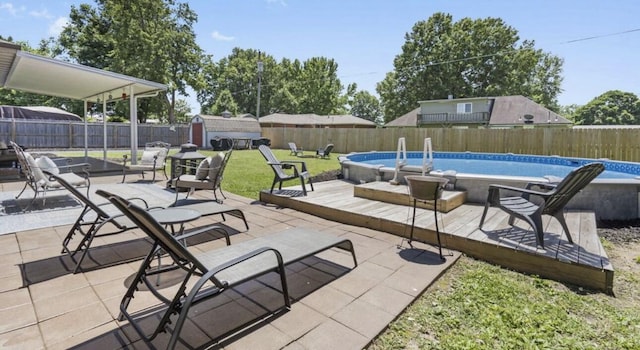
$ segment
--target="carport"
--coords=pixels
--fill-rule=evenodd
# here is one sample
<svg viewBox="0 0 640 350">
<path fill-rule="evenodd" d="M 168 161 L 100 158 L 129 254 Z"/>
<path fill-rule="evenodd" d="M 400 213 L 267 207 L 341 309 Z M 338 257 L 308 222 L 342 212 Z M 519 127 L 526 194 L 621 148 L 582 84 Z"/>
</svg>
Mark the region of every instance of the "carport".
<svg viewBox="0 0 640 350">
<path fill-rule="evenodd" d="M 166 85 L 78 64 L 58 60 L 37 55 L 22 51 L 20 46 L 10 42 L 0 40 L 0 87 L 44 95 L 80 100 L 84 101 L 84 115 L 87 116 L 87 102 L 102 103 L 103 113 L 106 109 L 106 102 L 129 99 L 131 138 L 131 150 L 133 163 L 137 158 L 138 142 L 137 123 L 137 100 L 140 98 L 156 96 L 159 92 L 167 89 Z M 107 127 L 106 118 L 103 122 L 104 128 L 104 159 L 106 159 L 107 147 Z M 87 120 L 85 116 L 85 157 L 88 153 Z"/>
</svg>

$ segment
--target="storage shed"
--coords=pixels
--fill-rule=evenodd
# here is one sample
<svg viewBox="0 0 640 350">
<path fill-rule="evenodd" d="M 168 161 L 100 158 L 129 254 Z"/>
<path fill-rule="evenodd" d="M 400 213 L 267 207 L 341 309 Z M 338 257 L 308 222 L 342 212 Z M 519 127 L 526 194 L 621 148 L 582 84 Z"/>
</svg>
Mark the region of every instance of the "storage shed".
<svg viewBox="0 0 640 350">
<path fill-rule="evenodd" d="M 201 148 L 211 148 L 211 140 L 228 138 L 236 141 L 242 146 L 249 147 L 253 139 L 259 139 L 261 136 L 261 128 L 259 123 L 251 113 L 233 117 L 230 113 L 224 112 L 222 116 L 200 115 L 193 117 L 190 123 L 190 131 L 191 142 Z"/>
</svg>

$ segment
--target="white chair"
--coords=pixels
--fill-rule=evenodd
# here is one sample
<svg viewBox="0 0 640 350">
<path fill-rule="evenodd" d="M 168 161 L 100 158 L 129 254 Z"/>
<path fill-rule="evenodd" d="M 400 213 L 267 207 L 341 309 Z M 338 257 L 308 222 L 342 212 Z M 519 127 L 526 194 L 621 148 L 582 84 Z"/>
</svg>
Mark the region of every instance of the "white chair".
<svg viewBox="0 0 640 350">
<path fill-rule="evenodd" d="M 435 220 L 437 241 L 441 260 L 444 260 L 441 244 L 440 235 L 437 217 L 437 202 L 440 198 L 445 186 L 448 182 L 448 179 L 440 177 L 430 176 L 410 175 L 405 177 L 409 190 L 410 196 L 413 202 L 413 214 L 409 242 L 410 245 L 413 239 L 415 222 L 416 208 L 417 201 L 426 202 L 433 202 L 433 208 Z"/>
<path fill-rule="evenodd" d="M 30 203 L 24 210 L 28 210 L 41 192 L 43 196 L 43 207 L 46 203 L 46 193 L 51 190 L 65 189 L 59 182 L 45 174 L 44 171 L 54 174 L 63 179 L 74 187 L 87 187 L 87 194 L 89 194 L 90 180 L 88 169 L 91 167 L 88 163 L 70 164 L 70 159 L 65 158 L 53 160 L 46 156 L 42 156 L 35 159 L 29 152 L 24 152 L 22 148 L 14 142 L 10 141 L 10 145 L 14 150 L 24 176 L 26 181 L 24 187 L 15 198 L 18 199 L 24 192 L 29 185 L 34 192 L 34 196 Z M 61 161 L 67 162 L 67 165 L 59 165 Z M 77 175 L 74 171 L 80 171 L 82 176 Z"/>
<path fill-rule="evenodd" d="M 127 171 L 140 171 L 144 180 L 144 171 L 152 171 L 153 175 L 152 182 L 155 181 L 156 171 L 158 170 L 162 170 L 166 180 L 168 177 L 166 171 L 166 160 L 171 144 L 160 141 L 154 141 L 156 142 L 146 143 L 140 162 L 137 164 L 131 164 L 127 165 L 128 160 L 128 155 L 123 155 L 123 177 L 122 181 L 124 184 Z"/>
</svg>

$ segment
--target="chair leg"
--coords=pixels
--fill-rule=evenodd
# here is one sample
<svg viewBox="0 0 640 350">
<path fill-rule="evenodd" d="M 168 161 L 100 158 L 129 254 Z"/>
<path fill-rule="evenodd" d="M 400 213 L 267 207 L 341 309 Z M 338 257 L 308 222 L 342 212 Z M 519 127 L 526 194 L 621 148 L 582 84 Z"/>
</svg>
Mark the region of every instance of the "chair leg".
<svg viewBox="0 0 640 350">
<path fill-rule="evenodd" d="M 410 232 L 409 243 L 410 245 L 413 239 L 415 222 L 416 208 L 416 206 L 417 202 L 415 198 L 413 201 L 413 209 L 412 222 Z"/>
<path fill-rule="evenodd" d="M 522 218 L 526 220 L 530 225 L 533 229 L 536 235 L 536 239 L 539 246 L 543 248 L 544 248 L 544 235 L 543 228 L 542 219 L 540 214 L 536 213 L 536 214 L 529 216 L 523 216 Z"/>
<path fill-rule="evenodd" d="M 487 213 L 490 206 L 491 206 L 489 201 L 488 200 L 485 204 L 485 207 L 478 227 L 482 230 L 482 227 L 486 218 Z"/>
<path fill-rule="evenodd" d="M 566 235 L 569 242 L 573 244 L 574 243 L 573 241 L 564 217 L 563 211 L 560 211 L 553 215 L 560 223 Z"/>
<path fill-rule="evenodd" d="M 19 194 L 14 198 L 17 199 L 24 193 L 24 192 L 29 183 L 30 182 L 25 182 L 25 183 L 22 189 Z M 29 181 L 28 179 L 27 181 Z"/>
<path fill-rule="evenodd" d="M 126 174 L 126 170 L 123 166 L 123 175 L 121 183 L 124 183 L 125 181 Z"/>
<path fill-rule="evenodd" d="M 303 193 L 304 196 L 308 195 L 307 194 L 305 183 L 304 177 L 302 175 L 298 176 L 300 177 Z"/>
</svg>

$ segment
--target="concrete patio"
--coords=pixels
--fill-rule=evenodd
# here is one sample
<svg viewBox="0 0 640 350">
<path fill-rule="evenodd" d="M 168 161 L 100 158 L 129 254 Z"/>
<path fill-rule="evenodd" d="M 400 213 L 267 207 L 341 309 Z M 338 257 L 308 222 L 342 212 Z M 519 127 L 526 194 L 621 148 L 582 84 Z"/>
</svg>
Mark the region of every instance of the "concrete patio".
<svg viewBox="0 0 640 350">
<path fill-rule="evenodd" d="M 269 277 L 247 283 L 227 292 L 227 296 L 209 305 L 200 306 L 189 327 L 184 328 L 181 347 L 239 349 L 359 349 L 365 347 L 460 256 L 454 250 L 442 264 L 434 247 L 414 243 L 412 248 L 398 236 L 366 228 L 342 224 L 297 211 L 263 203 L 226 193 L 228 198 L 224 203 L 243 210 L 251 227 L 247 232 L 239 219 L 228 217 L 223 223 L 231 232 L 231 243 L 271 234 L 294 227 L 304 227 L 348 238 L 354 242 L 358 265 L 355 269 L 349 254 L 340 250 L 331 250 L 289 266 L 287 274 L 293 304 L 289 311 L 263 321 L 265 311 L 282 303 L 281 295 Z M 72 223 L 62 225 L 8 233 L 0 236 L 0 317 L 4 320 L 0 326 L 0 346 L 4 349 L 28 349 L 163 348 L 168 337 L 161 335 L 150 344 L 143 343 L 127 322 L 118 322 L 119 304 L 126 290 L 126 279 L 138 269 L 139 261 L 101 267 L 73 275 L 59 268 L 61 243 Z M 119 254 L 143 238 L 144 234 L 137 229 L 103 238 L 93 244 L 91 249 L 96 251 L 112 249 Z M 121 175 L 93 178 L 91 192 L 105 185 L 115 192 Z M 222 246 L 224 242 L 218 239 L 189 244 L 190 249 L 207 250 Z M 231 328 L 245 324 L 254 325 L 217 343 L 211 341 Z M 196 227 L 221 221 L 219 216 L 200 218 L 187 226 Z M 135 307 L 144 310 L 154 306 L 142 291 Z M 21 190 L 22 182 L 6 182 L 0 184 L 3 192 Z M 156 183 L 158 193 L 167 193 L 162 180 Z M 210 193 L 198 192 L 195 197 L 205 198 Z"/>
</svg>

